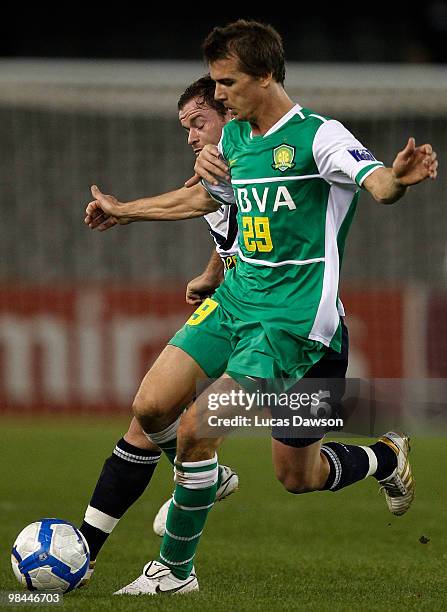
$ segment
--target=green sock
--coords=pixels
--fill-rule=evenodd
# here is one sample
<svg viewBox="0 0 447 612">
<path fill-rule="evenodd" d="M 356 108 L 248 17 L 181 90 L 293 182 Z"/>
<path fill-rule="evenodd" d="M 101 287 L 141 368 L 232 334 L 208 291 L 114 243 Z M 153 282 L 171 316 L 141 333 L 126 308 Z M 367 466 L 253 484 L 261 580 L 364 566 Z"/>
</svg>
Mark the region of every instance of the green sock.
<svg viewBox="0 0 447 612">
<path fill-rule="evenodd" d="M 217 457 L 210 460 L 195 462 L 189 462 L 176 465 L 176 485 L 172 502 L 168 514 L 165 534 L 162 543 L 159 558 L 161 562 L 170 567 L 173 574 L 180 579 L 186 579 L 190 575 L 197 546 L 205 524 L 208 513 L 214 503 L 218 484 L 212 482 L 217 478 L 218 472 Z M 196 488 L 188 488 L 192 485 Z"/>
</svg>

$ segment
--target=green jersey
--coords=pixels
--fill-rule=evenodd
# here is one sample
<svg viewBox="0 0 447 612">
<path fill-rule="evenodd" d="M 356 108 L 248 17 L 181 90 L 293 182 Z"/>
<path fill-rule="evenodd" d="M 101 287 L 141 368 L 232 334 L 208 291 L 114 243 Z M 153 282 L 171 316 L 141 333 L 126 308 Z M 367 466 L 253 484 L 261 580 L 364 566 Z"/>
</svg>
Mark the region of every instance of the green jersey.
<svg viewBox="0 0 447 612">
<path fill-rule="evenodd" d="M 238 207 L 239 252 L 237 269 L 228 271 L 225 282 L 213 296 L 226 310 L 243 321 L 260 321 L 266 331 L 270 325 L 340 350 L 339 317 L 342 312 L 338 298 L 339 275 L 346 236 L 352 220 L 363 180 L 379 166 L 383 166 L 340 122 L 322 117 L 296 105 L 263 136 L 253 136 L 248 122 L 234 120 L 225 126 L 219 148 L 230 169 L 232 185 L 205 186 L 214 196 L 229 204 L 235 201 Z"/>
</svg>

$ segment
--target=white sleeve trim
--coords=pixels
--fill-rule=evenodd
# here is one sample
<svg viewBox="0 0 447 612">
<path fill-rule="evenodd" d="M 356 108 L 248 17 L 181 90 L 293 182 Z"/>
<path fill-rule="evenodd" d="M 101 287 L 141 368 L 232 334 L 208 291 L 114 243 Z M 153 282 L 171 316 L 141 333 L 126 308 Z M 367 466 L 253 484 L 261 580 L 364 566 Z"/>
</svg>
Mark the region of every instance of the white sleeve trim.
<svg viewBox="0 0 447 612">
<path fill-rule="evenodd" d="M 362 186 L 365 179 L 369 176 L 376 170 L 379 168 L 380 168 L 384 167 L 383 163 L 378 163 L 378 164 L 374 166 L 363 175 L 359 182 L 358 181 L 359 186 Z"/>
</svg>

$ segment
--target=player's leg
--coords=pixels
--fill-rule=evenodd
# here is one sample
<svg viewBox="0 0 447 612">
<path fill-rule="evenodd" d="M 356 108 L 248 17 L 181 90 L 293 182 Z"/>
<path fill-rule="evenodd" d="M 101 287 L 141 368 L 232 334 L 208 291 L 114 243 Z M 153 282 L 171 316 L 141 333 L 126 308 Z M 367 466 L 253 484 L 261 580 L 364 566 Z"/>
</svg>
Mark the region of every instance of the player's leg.
<svg viewBox="0 0 447 612">
<path fill-rule="evenodd" d="M 218 465 L 219 473 L 218 487 L 216 493 L 216 501 L 222 501 L 238 490 L 239 484 L 239 479 L 238 475 L 231 467 L 220 464 Z M 172 496 L 162 504 L 154 518 L 153 525 L 153 532 L 160 537 L 163 537 L 165 533 L 168 513 L 172 500 Z"/>
<path fill-rule="evenodd" d="M 145 437 L 164 452 L 173 466 L 177 450 L 177 431 L 181 415 L 185 409 L 195 397 L 199 379 L 204 384 L 208 384 L 205 373 L 196 360 L 181 348 L 168 344 L 142 382 L 133 404 L 133 410 Z"/>
<path fill-rule="evenodd" d="M 218 482 L 218 464 L 216 451 L 223 438 L 204 437 L 204 431 L 200 429 L 201 397 L 182 414 L 177 434 L 177 454 L 174 471 L 175 477 L 175 490 L 169 509 L 165 531 L 158 558 L 145 565 L 142 575 L 128 585 L 119 590 L 116 594 L 154 594 L 162 592 L 186 592 L 199 589 L 193 566 L 193 561 L 200 538 L 203 532 L 207 516 L 215 501 Z M 220 393 L 222 378 L 209 387 L 205 393 Z"/>
<path fill-rule="evenodd" d="M 393 494 L 396 487 L 395 477 L 397 472 L 404 473 L 406 478 L 412 479 L 408 464 L 408 445 L 403 438 L 396 439 L 391 433 L 384 436 L 377 442 L 370 446 L 349 445 L 336 442 L 327 442 L 322 445 L 321 438 L 303 438 L 295 437 L 287 438 L 277 437 L 273 431 L 272 453 L 276 474 L 287 490 L 294 493 L 301 493 L 326 489 L 335 491 L 350 485 L 371 475 L 380 482 L 385 481 L 388 505 L 390 506 L 389 494 Z M 305 373 L 304 379 L 318 379 L 329 392 L 333 409 L 338 410 L 345 389 L 344 380 L 348 363 L 349 338 L 347 329 L 342 320 L 342 345 L 340 354 L 330 350 Z"/>
<path fill-rule="evenodd" d="M 199 414 L 198 402 L 195 402 L 182 416 L 178 432 L 178 444 L 175 468 L 175 488 L 173 498 L 168 514 L 165 534 L 161 546 L 159 560 L 169 567 L 176 577 L 184 580 L 190 575 L 193 565 L 193 558 L 209 511 L 214 504 L 218 483 L 218 465 L 216 451 L 223 438 L 202 438 L 198 430 Z M 210 387 L 210 392 L 215 392 L 219 382 Z"/>
<path fill-rule="evenodd" d="M 369 447 L 329 442 L 322 444 L 322 440 L 292 438 L 280 440 L 272 438 L 272 454 L 276 475 L 278 479 L 288 491 L 296 494 L 328 489 L 335 491 L 350 485 L 371 475 L 375 475 L 378 480 L 390 476 L 397 466 L 396 453 L 381 441 Z"/>
<path fill-rule="evenodd" d="M 286 490 L 292 493 L 304 493 L 323 489 L 327 481 L 330 470 L 329 464 L 326 457 L 321 451 L 321 440 L 308 439 L 306 446 L 291 446 L 272 437 L 272 458 L 276 476 L 283 485 Z"/>
<path fill-rule="evenodd" d="M 177 440 L 178 448 L 174 471 L 175 475 L 175 490 L 169 509 L 166 526 L 158 558 L 146 564 L 140 577 L 114 594 L 131 594 L 184 593 L 199 589 L 193 566 L 193 561 L 200 538 L 203 532 L 207 516 L 215 501 L 218 478 L 218 466 L 216 450 L 222 439 L 200 439 L 196 431 L 197 421 L 197 405 L 195 402 L 181 417 Z"/>
<path fill-rule="evenodd" d="M 160 448 L 166 455 L 172 465 L 176 454 L 176 442 L 177 430 L 181 414 L 195 397 L 198 380 L 206 378 L 206 374 L 197 362 L 186 352 L 177 346 L 167 345 L 145 376 L 135 397 L 133 404 L 133 412 L 144 436 L 154 445 Z"/>
<path fill-rule="evenodd" d="M 371 476 L 378 480 L 385 492 L 390 511 L 397 515 L 403 514 L 409 507 L 414 496 L 414 486 L 408 459 L 409 446 L 407 437 L 389 431 L 375 443 L 369 446 L 365 446 L 328 442 L 323 444 L 319 441 L 307 440 L 307 446 L 297 446 L 297 442 L 303 444 L 306 440 L 301 439 L 272 439 L 272 456 L 277 477 L 288 491 L 294 493 L 304 493 L 319 490 L 327 490 L 336 491 Z"/>
<path fill-rule="evenodd" d="M 149 440 L 145 434 L 142 428 L 137 419 L 133 417 L 130 424 L 128 431 L 123 435 L 124 440 L 129 444 L 138 448 L 143 449 L 158 451 L 160 454 L 160 449 Z"/>
<path fill-rule="evenodd" d="M 80 529 L 89 544 L 93 566 L 99 552 L 110 534 L 125 512 L 140 496 L 149 484 L 161 454 L 160 448 L 148 438 L 137 419 L 134 418 L 125 436 L 119 440 L 111 456 L 106 460 L 86 512 L 85 517 Z M 159 438 L 169 459 L 172 464 L 176 451 L 176 433 L 179 417 L 184 408 L 194 397 L 197 380 L 205 376 L 203 369 L 187 354 L 175 346 L 167 346 L 158 358 L 143 380 L 134 402 L 134 410 L 145 410 L 147 425 L 157 432 L 164 426 Z M 172 372 L 176 372 L 176 383 L 172 383 Z"/>
<path fill-rule="evenodd" d="M 80 529 L 86 539 L 89 546 L 92 566 L 108 537 L 125 513 L 141 495 L 148 485 L 152 477 L 159 460 L 161 453 L 160 449 L 148 440 L 144 434 L 137 420 L 133 418 L 125 435 L 117 442 L 111 455 L 106 459 L 89 503 L 86 510 L 84 519 Z"/>
<path fill-rule="evenodd" d="M 146 565 L 141 576 L 132 583 L 119 590 L 116 594 L 156 593 L 160 591 L 185 592 L 199 588 L 192 570 L 194 554 L 208 513 L 214 503 L 219 483 L 219 471 L 215 450 L 218 444 L 216 439 L 203 439 L 197 429 L 197 402 L 193 402 L 182 415 L 183 408 L 197 391 L 199 378 L 219 378 L 224 371 L 232 350 L 230 319 L 216 301 L 208 298 L 197 310 L 170 342 L 171 354 L 183 353 L 196 367 L 185 361 L 179 364 L 172 364 L 168 354 L 164 360 L 166 380 L 160 386 L 160 376 L 149 371 L 134 401 L 134 413 L 147 436 L 162 449 L 172 453 L 172 433 L 174 429 L 177 436 L 177 455 L 174 468 L 176 486 L 167 517 L 166 531 L 162 543 L 159 560 L 153 561 Z M 177 384 L 179 377 L 184 379 L 173 397 L 173 389 Z M 215 387 L 215 383 L 206 390 L 206 394 Z"/>
<path fill-rule="evenodd" d="M 232 347 L 229 335 L 231 334 L 226 314 L 214 300 L 208 298 L 199 307 L 188 321 L 170 342 L 173 346 L 183 350 L 193 357 L 197 363 L 201 365 L 202 369 L 209 377 L 204 384 L 209 384 L 213 378 L 218 378 L 225 369 Z M 216 500 L 224 499 L 238 489 L 238 476 L 232 469 L 226 466 L 219 466 L 217 487 Z M 172 437 L 171 427 L 166 429 L 148 434 L 152 441 L 169 453 L 172 464 L 175 456 L 175 440 L 169 441 Z M 171 500 L 167 500 L 161 507 L 154 519 L 153 528 L 157 535 L 164 536 L 167 518 Z M 139 393 L 137 400 L 141 397 Z"/>
<path fill-rule="evenodd" d="M 203 388 L 210 384 L 213 378 L 218 378 L 223 373 L 231 351 L 230 333 L 227 325 L 222 324 L 228 317 L 215 301 L 208 297 L 199 307 L 186 323 L 175 335 L 146 375 L 134 400 L 133 411 L 147 437 L 165 452 L 173 465 L 176 454 L 176 438 L 181 414 L 197 395 L 199 380 Z"/>
</svg>

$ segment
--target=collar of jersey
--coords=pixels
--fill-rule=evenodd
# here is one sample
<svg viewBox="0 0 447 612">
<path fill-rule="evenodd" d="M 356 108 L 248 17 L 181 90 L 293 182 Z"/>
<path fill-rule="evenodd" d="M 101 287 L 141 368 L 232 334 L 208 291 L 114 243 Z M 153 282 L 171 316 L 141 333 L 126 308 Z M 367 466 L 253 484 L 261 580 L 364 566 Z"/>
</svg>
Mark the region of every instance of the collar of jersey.
<svg viewBox="0 0 447 612">
<path fill-rule="evenodd" d="M 250 131 L 250 140 L 257 139 L 262 139 L 267 137 L 271 135 L 277 131 L 295 115 L 298 114 L 303 120 L 305 116 L 301 112 L 303 107 L 297 103 L 268 130 L 264 135 L 260 136 L 253 136 L 252 131 Z"/>
</svg>

